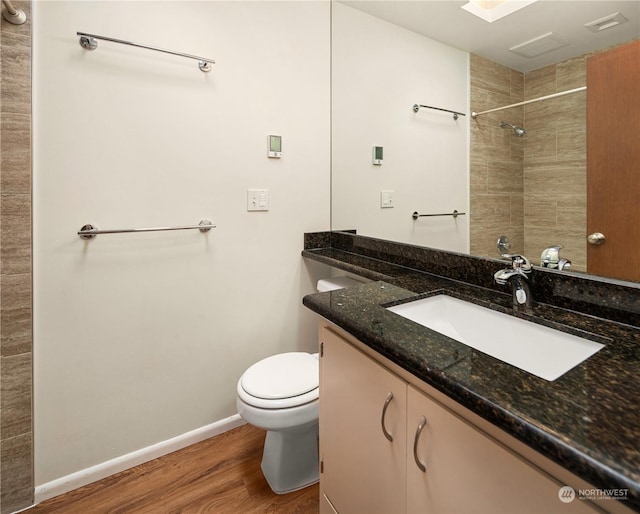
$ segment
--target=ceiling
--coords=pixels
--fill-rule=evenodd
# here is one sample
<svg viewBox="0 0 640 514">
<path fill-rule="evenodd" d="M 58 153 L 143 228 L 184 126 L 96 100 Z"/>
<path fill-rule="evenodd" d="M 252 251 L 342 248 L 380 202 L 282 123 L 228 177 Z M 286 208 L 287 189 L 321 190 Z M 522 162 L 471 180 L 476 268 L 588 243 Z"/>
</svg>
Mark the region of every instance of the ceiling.
<svg viewBox="0 0 640 514">
<path fill-rule="evenodd" d="M 579 55 L 640 37 L 640 0 L 540 0 L 492 23 L 487 22 L 460 8 L 468 1 L 452 0 L 337 0 L 342 3 L 453 47 L 476 54 L 519 71 L 526 72 Z M 550 32 L 569 42 L 566 46 L 555 49 L 534 57 L 523 57 L 508 49 Z M 629 20 L 619 25 L 595 33 L 585 28 L 585 24 L 608 16 L 618 12 Z"/>
</svg>

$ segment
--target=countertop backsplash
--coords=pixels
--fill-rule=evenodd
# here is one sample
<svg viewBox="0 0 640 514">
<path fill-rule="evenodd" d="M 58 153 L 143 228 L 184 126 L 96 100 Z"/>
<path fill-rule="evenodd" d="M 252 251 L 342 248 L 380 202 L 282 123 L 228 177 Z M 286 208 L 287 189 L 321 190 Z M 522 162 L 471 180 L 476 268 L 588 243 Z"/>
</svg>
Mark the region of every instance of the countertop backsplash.
<svg viewBox="0 0 640 514">
<path fill-rule="evenodd" d="M 411 276 L 412 271 L 432 274 L 510 295 L 508 288 L 495 283 L 493 276 L 496 271 L 509 265 L 506 260 L 484 258 L 357 235 L 354 231 L 335 232 L 321 232 L 305 234 L 303 255 L 307 252 L 312 252 L 315 259 L 336 267 L 377 280 L 386 280 L 395 284 Z M 634 326 L 640 328 L 640 284 L 625 282 L 580 273 L 553 270 L 536 267 L 528 277 L 534 302 L 541 303 Z M 406 269 L 399 272 L 398 267 Z"/>
</svg>

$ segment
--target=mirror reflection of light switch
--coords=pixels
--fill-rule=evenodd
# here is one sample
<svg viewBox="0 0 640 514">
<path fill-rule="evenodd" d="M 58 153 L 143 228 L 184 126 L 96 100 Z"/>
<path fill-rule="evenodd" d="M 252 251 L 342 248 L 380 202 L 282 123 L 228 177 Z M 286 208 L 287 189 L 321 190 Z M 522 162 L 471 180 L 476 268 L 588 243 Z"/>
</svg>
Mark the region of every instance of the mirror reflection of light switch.
<svg viewBox="0 0 640 514">
<path fill-rule="evenodd" d="M 380 194 L 380 207 L 383 208 L 392 208 L 394 207 L 393 200 L 393 195 L 394 191 L 392 190 L 383 190 Z"/>
</svg>

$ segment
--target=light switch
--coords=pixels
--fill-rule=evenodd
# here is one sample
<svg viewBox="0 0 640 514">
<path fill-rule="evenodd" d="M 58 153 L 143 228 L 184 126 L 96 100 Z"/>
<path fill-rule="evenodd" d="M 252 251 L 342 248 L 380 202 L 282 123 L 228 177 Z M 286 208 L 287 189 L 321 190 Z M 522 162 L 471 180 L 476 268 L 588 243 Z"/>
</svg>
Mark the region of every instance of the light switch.
<svg viewBox="0 0 640 514">
<path fill-rule="evenodd" d="M 393 196 L 394 191 L 392 190 L 383 190 L 380 194 L 380 207 L 383 208 L 392 208 L 394 207 Z"/>
<path fill-rule="evenodd" d="M 247 189 L 247 211 L 269 211 L 269 202 L 268 189 Z"/>
</svg>

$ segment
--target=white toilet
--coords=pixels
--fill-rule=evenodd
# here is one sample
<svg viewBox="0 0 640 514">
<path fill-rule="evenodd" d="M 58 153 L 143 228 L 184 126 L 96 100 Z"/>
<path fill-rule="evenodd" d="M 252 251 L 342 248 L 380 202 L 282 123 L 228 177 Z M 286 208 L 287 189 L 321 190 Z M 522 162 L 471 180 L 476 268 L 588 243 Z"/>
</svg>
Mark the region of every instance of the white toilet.
<svg viewBox="0 0 640 514">
<path fill-rule="evenodd" d="M 300 489 L 317 482 L 319 478 L 318 449 L 318 417 L 319 371 L 318 355 L 301 352 L 289 352 L 275 355 L 264 359 L 249 367 L 237 382 L 237 406 L 239 415 L 250 424 L 267 430 L 264 446 L 261 470 L 274 493 L 283 494 Z M 362 283 L 347 277 L 320 280 L 317 287 L 320 292 L 339 289 Z"/>
</svg>

